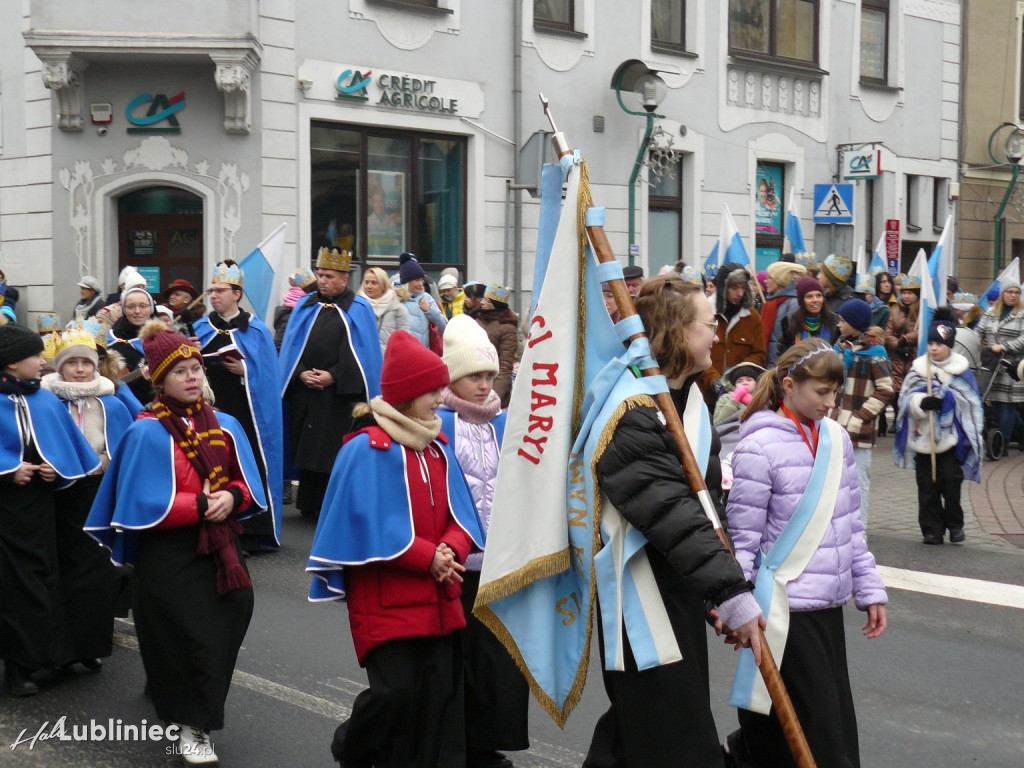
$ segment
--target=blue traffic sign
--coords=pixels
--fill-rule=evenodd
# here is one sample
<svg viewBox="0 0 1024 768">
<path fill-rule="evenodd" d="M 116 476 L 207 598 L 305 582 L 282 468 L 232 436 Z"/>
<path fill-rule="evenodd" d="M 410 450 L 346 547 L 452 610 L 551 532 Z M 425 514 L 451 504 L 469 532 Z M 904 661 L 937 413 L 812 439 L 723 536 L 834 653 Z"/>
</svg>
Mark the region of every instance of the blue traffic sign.
<svg viewBox="0 0 1024 768">
<path fill-rule="evenodd" d="M 814 189 L 814 212 L 813 219 L 815 223 L 853 224 L 853 184 L 833 183 L 831 184 L 815 184 Z"/>
</svg>

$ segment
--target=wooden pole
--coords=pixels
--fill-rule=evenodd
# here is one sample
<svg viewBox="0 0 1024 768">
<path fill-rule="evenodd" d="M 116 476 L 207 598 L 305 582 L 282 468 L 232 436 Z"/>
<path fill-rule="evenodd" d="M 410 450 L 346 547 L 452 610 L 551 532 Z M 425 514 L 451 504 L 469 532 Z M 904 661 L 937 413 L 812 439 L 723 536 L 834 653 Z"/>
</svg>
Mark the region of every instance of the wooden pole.
<svg viewBox="0 0 1024 768">
<path fill-rule="evenodd" d="M 936 483 L 937 473 L 937 463 L 934 424 L 934 411 L 928 410 L 929 424 L 930 449 L 931 461 L 931 478 L 933 483 Z M 930 398 L 933 394 L 932 381 L 931 362 L 930 355 L 926 349 L 925 353 L 927 362 L 927 394 Z"/>
<path fill-rule="evenodd" d="M 816 768 L 816 764 L 763 631 L 759 629 L 762 660 L 759 667 L 778 718 L 798 768 Z M 655 399 L 666 420 L 667 428 L 679 445 L 682 457 L 682 467 L 692 491 L 700 502 L 703 510 L 711 521 L 722 544 L 730 554 L 734 554 L 718 515 L 670 394 L 663 391 Z M 598 261 L 602 263 L 617 261 L 603 227 L 589 225 L 586 229 Z M 622 278 L 609 281 L 609 285 L 621 319 L 636 315 L 635 307 Z M 545 99 L 540 95 L 544 110 L 554 132 L 551 141 L 559 157 L 570 153 L 565 137 L 557 130 Z M 660 375 L 660 369 L 656 367 L 641 371 L 644 376 Z M 647 334 L 641 332 L 629 338 L 626 344 Z"/>
</svg>

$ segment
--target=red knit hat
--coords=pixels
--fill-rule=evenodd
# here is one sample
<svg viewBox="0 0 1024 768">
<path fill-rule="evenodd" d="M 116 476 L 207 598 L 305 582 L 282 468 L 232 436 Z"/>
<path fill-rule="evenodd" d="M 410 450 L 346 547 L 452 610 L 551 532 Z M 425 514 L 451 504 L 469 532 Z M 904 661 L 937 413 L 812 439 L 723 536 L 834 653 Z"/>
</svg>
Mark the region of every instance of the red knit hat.
<svg viewBox="0 0 1024 768">
<path fill-rule="evenodd" d="M 174 365 L 182 360 L 194 358 L 202 362 L 201 351 L 189 342 L 183 335 L 174 331 L 161 319 L 155 319 L 147 322 L 139 332 L 152 383 L 159 384 Z"/>
<path fill-rule="evenodd" d="M 807 293 L 816 291 L 820 293 L 825 294 L 820 283 L 816 278 L 808 276 L 802 278 L 797 281 L 796 288 L 798 302 L 802 305 L 804 297 Z"/>
<path fill-rule="evenodd" d="M 443 387 L 449 384 L 449 370 L 440 357 L 425 347 L 415 336 L 404 330 L 396 330 L 390 337 L 385 351 L 381 379 L 382 398 L 392 406 L 408 402 L 422 395 Z"/>
</svg>

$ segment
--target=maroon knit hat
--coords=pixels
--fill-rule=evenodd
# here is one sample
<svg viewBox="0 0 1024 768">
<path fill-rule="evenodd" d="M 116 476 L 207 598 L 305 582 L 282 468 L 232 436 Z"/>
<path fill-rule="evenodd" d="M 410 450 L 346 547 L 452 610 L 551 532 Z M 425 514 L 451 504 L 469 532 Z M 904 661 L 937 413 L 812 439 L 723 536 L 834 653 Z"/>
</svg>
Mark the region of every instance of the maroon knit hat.
<svg viewBox="0 0 1024 768">
<path fill-rule="evenodd" d="M 155 319 L 147 322 L 140 331 L 139 336 L 142 340 L 143 348 L 150 374 L 150 378 L 153 384 L 159 384 L 174 365 L 182 360 L 194 358 L 202 362 L 201 351 L 189 342 L 183 335 L 174 331 L 161 319 Z"/>
<path fill-rule="evenodd" d="M 796 288 L 798 301 L 802 306 L 805 295 L 810 292 L 817 291 L 825 294 L 820 283 L 815 277 L 804 277 L 797 281 Z"/>
<path fill-rule="evenodd" d="M 425 347 L 415 336 L 404 330 L 398 330 L 391 334 L 385 351 L 381 379 L 381 388 L 382 398 L 392 406 L 408 402 L 422 395 L 445 386 L 449 384 L 449 370 L 440 357 Z"/>
</svg>

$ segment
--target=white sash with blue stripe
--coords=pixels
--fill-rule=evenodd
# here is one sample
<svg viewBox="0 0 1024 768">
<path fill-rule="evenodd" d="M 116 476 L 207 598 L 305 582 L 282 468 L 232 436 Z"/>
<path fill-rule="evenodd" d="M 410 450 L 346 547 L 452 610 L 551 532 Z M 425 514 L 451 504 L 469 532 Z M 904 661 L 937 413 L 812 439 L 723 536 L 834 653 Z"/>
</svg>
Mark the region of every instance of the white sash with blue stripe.
<svg viewBox="0 0 1024 768">
<path fill-rule="evenodd" d="M 595 558 L 595 571 L 597 576 L 605 644 L 605 669 L 622 672 L 625 668 L 622 637 L 624 627 L 638 668 L 642 670 L 679 661 L 683 658 L 677 642 L 645 549 L 647 541 L 643 534 L 626 521 L 604 493 L 602 493 L 601 530 L 604 546 Z M 691 388 L 682 421 L 702 474 L 706 473 L 710 453 L 712 437 L 710 418 L 701 393 L 695 383 Z"/>
<path fill-rule="evenodd" d="M 843 474 L 843 452 L 842 429 L 836 422 L 826 418 L 822 419 L 816 456 L 806 490 L 788 522 L 768 554 L 758 553 L 759 569 L 756 577 L 754 595 L 767 622 L 765 636 L 779 666 L 781 667 L 789 628 L 789 604 L 786 585 L 801 574 L 818 548 L 832 520 Z M 729 703 L 733 706 L 768 715 L 771 708 L 770 697 L 749 649 L 741 649 Z"/>
</svg>

